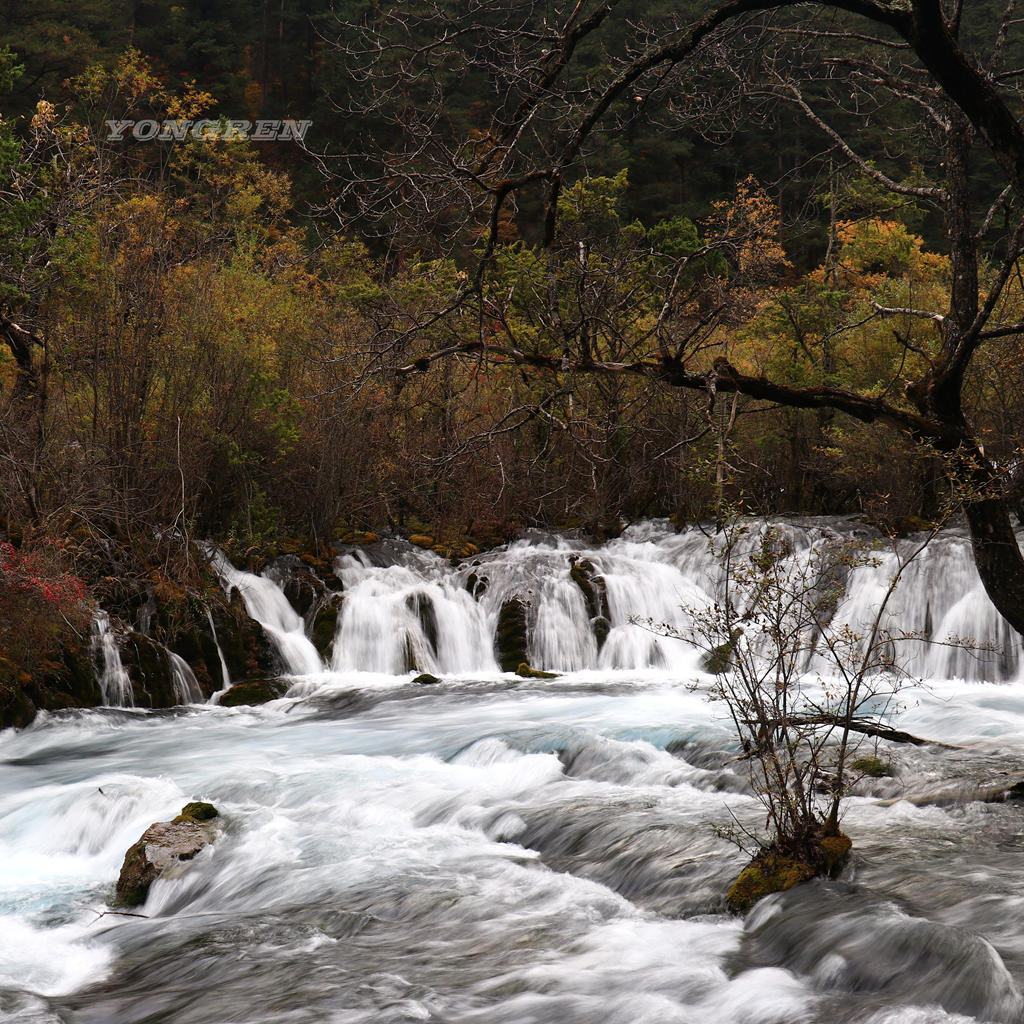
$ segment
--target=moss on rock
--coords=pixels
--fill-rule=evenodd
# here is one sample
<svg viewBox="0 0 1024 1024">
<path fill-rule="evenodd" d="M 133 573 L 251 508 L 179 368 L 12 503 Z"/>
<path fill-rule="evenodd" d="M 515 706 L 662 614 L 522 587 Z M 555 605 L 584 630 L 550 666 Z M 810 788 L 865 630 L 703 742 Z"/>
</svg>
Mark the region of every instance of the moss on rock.
<svg viewBox="0 0 1024 1024">
<path fill-rule="evenodd" d="M 730 909 L 738 913 L 745 913 L 758 901 L 769 894 L 786 890 L 799 883 L 815 877 L 815 870 L 808 864 L 794 857 L 768 852 L 758 855 L 739 875 L 729 890 L 726 899 Z"/>
<path fill-rule="evenodd" d="M 843 833 L 823 837 L 820 843 L 824 862 L 824 872 L 828 877 L 833 878 L 837 876 L 845 864 L 852 847 L 852 842 L 848 836 Z"/>
<path fill-rule="evenodd" d="M 865 756 L 852 761 L 851 767 L 854 771 L 862 775 L 874 778 L 890 777 L 892 773 L 892 764 L 876 756 Z"/>
<path fill-rule="evenodd" d="M 760 851 L 741 872 L 727 893 L 726 902 L 735 913 L 746 913 L 754 904 L 767 895 L 785 890 L 816 877 L 836 877 L 846 862 L 853 843 L 843 832 L 819 838 L 807 853 L 798 856 L 770 848 Z"/>
<path fill-rule="evenodd" d="M 503 603 L 500 610 L 497 625 L 495 644 L 498 663 L 503 672 L 514 672 L 520 664 L 527 662 L 528 629 L 526 604 L 517 597 Z"/>
<path fill-rule="evenodd" d="M 188 803 L 184 806 L 179 814 L 173 821 L 178 822 L 188 820 L 199 822 L 211 820 L 219 816 L 219 811 L 211 803 L 199 801 L 194 801 Z"/>
<path fill-rule="evenodd" d="M 525 662 L 521 662 L 516 669 L 516 675 L 526 678 L 547 679 L 558 678 L 558 673 L 548 672 L 534 669 Z"/>
<path fill-rule="evenodd" d="M 192 860 L 198 852 L 213 841 L 216 831 L 209 823 L 219 815 L 215 807 L 206 802 L 192 802 L 185 805 L 179 815 L 169 822 L 159 822 L 152 824 L 126 853 L 116 887 L 114 906 L 137 906 L 145 902 L 152 884 L 160 877 L 177 873 L 183 863 Z"/>
<path fill-rule="evenodd" d="M 440 678 L 428 672 L 423 672 L 412 679 L 412 684 L 425 685 L 434 685 L 441 682 Z"/>
<path fill-rule="evenodd" d="M 263 704 L 283 696 L 287 690 L 286 684 L 276 679 L 265 679 L 261 680 L 251 680 L 234 685 L 219 697 L 219 702 L 222 706 L 231 707 Z"/>
</svg>

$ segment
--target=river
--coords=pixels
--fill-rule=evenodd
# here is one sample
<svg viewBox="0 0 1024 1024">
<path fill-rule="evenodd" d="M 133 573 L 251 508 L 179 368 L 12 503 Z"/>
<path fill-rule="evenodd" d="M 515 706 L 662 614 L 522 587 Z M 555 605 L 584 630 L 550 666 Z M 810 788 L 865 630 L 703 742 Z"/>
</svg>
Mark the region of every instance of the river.
<svg viewBox="0 0 1024 1024">
<path fill-rule="evenodd" d="M 764 901 L 743 919 L 724 914 L 723 893 L 746 859 L 715 826 L 762 826 L 723 707 L 705 700 L 708 683 L 693 649 L 629 621 L 633 615 L 668 623 L 714 591 L 706 538 L 646 523 L 600 549 L 539 535 L 460 567 L 404 545 L 340 558 L 346 596 L 331 664 L 316 667 L 271 575 L 234 580 L 294 660 L 288 697 L 256 709 L 197 704 L 162 713 L 115 707 L 43 716 L 29 729 L 0 733 L 0 1020 L 33 1024 L 442 1021 L 451 1024 L 955 1024 L 1023 1019 L 1024 804 L 975 800 L 977 793 L 1024 780 L 1024 692 L 1018 648 L 980 597 L 964 538 L 954 531 L 937 539 L 909 577 L 894 610 L 910 629 L 926 618 L 932 631 L 1002 640 L 998 655 L 922 646 L 910 655 L 919 676 L 887 716 L 894 725 L 949 747 L 881 744 L 894 777 L 865 780 L 846 804 L 844 826 L 856 846 L 841 880 L 807 884 Z M 222 833 L 178 878 L 158 880 L 135 917 L 111 913 L 108 904 L 124 853 L 151 822 L 172 818 L 190 800 L 210 800 L 222 811 Z M 527 680 L 498 672 L 489 634 L 500 603 L 513 591 L 532 599 L 532 664 L 565 671 L 555 680 Z M 584 554 L 607 579 L 611 630 L 601 646 L 587 628 L 585 602 L 567 581 L 569 554 Z M 867 607 L 888 570 L 883 553 L 849 581 L 846 616 Z M 817 520 L 790 526 L 796 550 L 856 527 Z M 411 646 L 443 682 L 416 686 L 400 658 Z M 469 569 L 488 576 L 488 590 L 475 602 L 464 586 Z M 428 629 L 411 593 L 428 594 L 436 620 Z"/>
</svg>

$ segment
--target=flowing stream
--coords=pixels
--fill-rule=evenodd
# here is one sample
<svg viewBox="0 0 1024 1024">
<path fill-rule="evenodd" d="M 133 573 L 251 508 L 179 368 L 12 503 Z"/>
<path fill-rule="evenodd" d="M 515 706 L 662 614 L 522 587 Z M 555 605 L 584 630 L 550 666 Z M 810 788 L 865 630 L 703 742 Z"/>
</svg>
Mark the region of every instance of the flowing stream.
<svg viewBox="0 0 1024 1024">
<path fill-rule="evenodd" d="M 725 915 L 721 897 L 745 859 L 714 826 L 760 827 L 759 806 L 748 790 L 724 708 L 705 698 L 709 682 L 692 647 L 650 631 L 630 618 L 686 627 L 688 612 L 712 600 L 721 575 L 704 535 L 651 522 L 600 548 L 538 535 L 458 567 L 399 542 L 338 558 L 345 596 L 329 665 L 324 665 L 274 580 L 222 569 L 274 636 L 290 673 L 288 696 L 256 709 L 194 704 L 163 713 L 116 707 L 41 716 L 29 729 L 0 733 L 0 1020 L 30 1024 L 186 1024 L 431 1021 L 463 1024 L 1011 1024 L 1024 1020 L 1024 804 L 983 802 L 978 795 L 1024 780 L 1024 695 L 1019 648 L 982 597 L 963 536 L 941 535 L 908 571 L 892 604 L 907 631 L 997 640 L 998 652 L 910 643 L 907 656 L 923 682 L 905 688 L 891 723 L 949 747 L 881 744 L 894 777 L 865 780 L 848 803 L 843 827 L 856 841 L 852 862 L 839 882 L 815 882 L 766 899 L 743 919 Z M 222 812 L 221 834 L 178 877 L 158 880 L 135 917 L 107 913 L 121 860 L 146 827 L 200 798 Z M 515 595 L 528 602 L 530 663 L 566 673 L 550 681 L 499 673 L 492 640 L 501 605 Z M 881 549 L 872 563 L 852 570 L 838 616 L 853 624 L 876 606 L 896 556 Z M 570 556 L 585 556 L 606 581 L 609 631 L 599 644 L 581 590 L 569 578 Z M 839 520 L 785 525 L 793 559 L 858 528 Z M 422 669 L 444 677 L 428 687 L 410 681 Z M 473 598 L 469 573 L 487 580 Z"/>
</svg>

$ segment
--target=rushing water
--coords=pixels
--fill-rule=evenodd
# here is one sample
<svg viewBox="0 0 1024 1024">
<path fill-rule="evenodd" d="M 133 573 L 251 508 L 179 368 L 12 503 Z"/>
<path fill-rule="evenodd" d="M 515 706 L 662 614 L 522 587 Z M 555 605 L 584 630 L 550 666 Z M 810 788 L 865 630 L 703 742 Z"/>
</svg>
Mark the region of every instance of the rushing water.
<svg viewBox="0 0 1024 1024">
<path fill-rule="evenodd" d="M 718 573 L 703 539 L 654 525 L 586 554 L 607 580 L 612 629 L 600 649 L 586 625 L 587 608 L 565 584 L 571 543 L 538 537 L 460 568 L 401 545 L 381 556 L 345 555 L 338 568 L 346 593 L 330 670 L 310 657 L 299 620 L 271 580 L 239 573 L 233 578 L 254 615 L 273 626 L 295 676 L 288 698 L 252 710 L 193 705 L 170 713 L 111 708 L 41 717 L 30 729 L 0 734 L 0 1020 L 75 1024 L 442 1021 L 451 1024 L 954 1024 L 1024 1019 L 1024 933 L 1016 917 L 1024 908 L 1024 810 L 1018 803 L 980 803 L 977 793 L 1024 779 L 1024 683 L 1016 681 L 1017 649 L 993 659 L 968 658 L 960 675 L 992 675 L 993 681 L 950 679 L 959 648 L 913 651 L 934 678 L 903 693 L 895 724 L 951 747 L 885 747 L 897 777 L 866 781 L 848 804 L 844 826 L 856 842 L 854 859 L 840 882 L 807 885 L 764 901 L 743 920 L 723 914 L 722 894 L 745 858 L 714 831 L 715 824 L 760 825 L 721 706 L 707 701 L 694 652 L 629 622 L 631 614 L 685 626 L 685 611 L 713 594 Z M 157 881 L 137 917 L 106 913 L 123 854 L 150 822 L 167 819 L 191 799 L 211 800 L 223 813 L 222 833 L 177 879 Z M 952 579 L 965 542 L 951 534 L 899 596 L 897 613 L 981 637 L 988 615 L 972 578 Z M 489 641 L 501 602 L 514 593 L 530 600 L 533 663 L 573 670 L 552 682 L 499 674 Z M 843 614 L 852 622 L 887 571 L 884 564 L 854 570 Z M 414 686 L 404 663 L 409 649 L 446 679 L 435 686 Z M 793 552 L 803 551 L 840 523 L 793 528 Z M 489 578 L 478 602 L 464 588 L 470 569 Z"/>
</svg>

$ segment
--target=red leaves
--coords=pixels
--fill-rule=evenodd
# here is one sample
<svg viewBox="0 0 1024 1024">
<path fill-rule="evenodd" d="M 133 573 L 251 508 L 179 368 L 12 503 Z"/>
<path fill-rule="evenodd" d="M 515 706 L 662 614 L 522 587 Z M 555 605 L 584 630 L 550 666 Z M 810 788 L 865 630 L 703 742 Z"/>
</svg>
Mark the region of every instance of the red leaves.
<svg viewBox="0 0 1024 1024">
<path fill-rule="evenodd" d="M 10 542 L 1 542 L 0 547 L 0 602 L 14 595 L 31 598 L 36 596 L 52 607 L 79 604 L 86 598 L 87 590 L 83 581 L 58 567 L 43 552 L 17 550 Z M 51 546 L 59 549 L 63 546 L 55 541 Z"/>
</svg>

